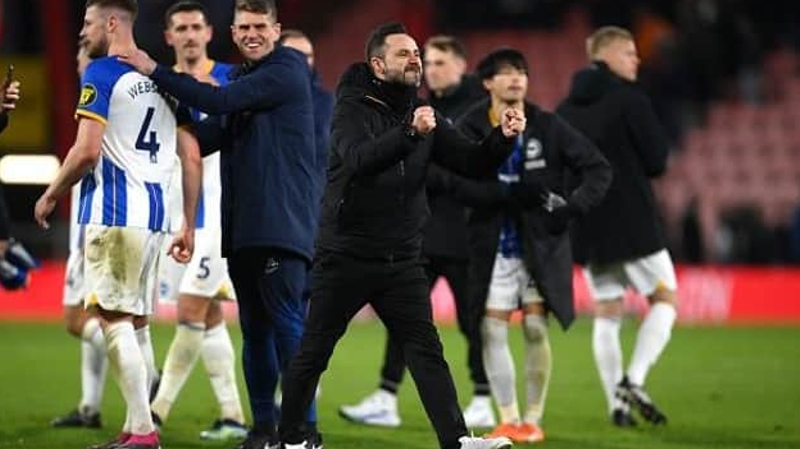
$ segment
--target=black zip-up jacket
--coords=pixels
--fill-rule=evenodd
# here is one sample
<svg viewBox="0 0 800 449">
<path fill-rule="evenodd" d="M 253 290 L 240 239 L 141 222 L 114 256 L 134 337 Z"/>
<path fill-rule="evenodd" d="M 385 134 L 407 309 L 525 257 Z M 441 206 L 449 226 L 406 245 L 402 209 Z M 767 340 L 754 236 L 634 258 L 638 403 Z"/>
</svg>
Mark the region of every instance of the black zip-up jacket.
<svg viewBox="0 0 800 449">
<path fill-rule="evenodd" d="M 614 75 L 603 62 L 596 62 L 574 75 L 569 96 L 558 106 L 557 113 L 592 141 L 609 161 L 614 173 L 613 181 L 603 201 L 578 221 L 574 234 L 574 247 L 576 259 L 579 263 L 614 263 L 645 256 L 666 247 L 665 235 L 649 179 L 659 176 L 665 171 L 668 154 L 668 143 L 649 100 L 636 86 Z"/>
<path fill-rule="evenodd" d="M 483 183 L 463 182 L 457 189 L 462 199 L 472 206 L 468 224 L 470 243 L 470 297 L 482 304 L 487 297 L 504 218 L 508 215 L 515 221 L 522 246 L 522 259 L 549 311 L 553 313 L 565 329 L 573 322 L 575 314 L 573 302 L 572 268 L 573 263 L 567 226 L 552 227 L 546 224 L 552 219 L 537 196 L 541 190 L 553 192 L 566 199 L 573 215 L 584 215 L 600 202 L 610 183 L 612 174 L 609 164 L 592 143 L 557 116 L 526 102 L 525 109 L 527 123 L 522 142 L 524 158 L 517 190 L 534 202 L 518 201 L 497 179 L 497 170 L 487 172 Z M 491 127 L 489 116 L 490 102 L 486 100 L 474 106 L 458 121 L 458 126 L 468 137 L 479 138 L 485 135 Z"/>
<path fill-rule="evenodd" d="M 464 205 L 455 198 L 453 192 L 447 191 L 452 184 L 451 179 L 458 175 L 432 162 L 428 170 L 427 191 L 431 217 L 424 231 L 423 253 L 429 257 L 440 257 L 464 261 L 468 259 L 467 240 L 466 213 Z M 475 103 L 487 97 L 487 91 L 482 87 L 481 82 L 475 75 L 464 75 L 459 85 L 439 97 L 432 94 L 429 97 L 430 104 L 447 119 L 453 122 Z"/>
<path fill-rule="evenodd" d="M 416 96 L 415 89 L 383 82 L 374 77 L 365 63 L 355 63 L 340 78 L 331 130 L 331 146 L 321 220 L 317 241 L 318 250 L 340 253 L 357 258 L 389 261 L 419 258 L 421 254 L 422 229 L 429 215 L 425 190 L 427 169 L 431 160 L 465 175 L 477 174 L 489 167 L 498 167 L 512 150 L 513 139 L 506 139 L 498 127 L 480 145 L 465 138 L 446 120 L 438 114 L 435 131 L 424 137 L 409 135 L 409 124 L 414 108 L 423 103 Z"/>
</svg>

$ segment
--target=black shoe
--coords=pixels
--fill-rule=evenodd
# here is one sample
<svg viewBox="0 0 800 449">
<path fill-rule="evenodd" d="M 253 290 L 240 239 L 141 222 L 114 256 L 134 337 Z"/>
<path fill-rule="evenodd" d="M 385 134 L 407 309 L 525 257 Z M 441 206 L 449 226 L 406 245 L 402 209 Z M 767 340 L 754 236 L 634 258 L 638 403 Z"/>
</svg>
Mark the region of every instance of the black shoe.
<svg viewBox="0 0 800 449">
<path fill-rule="evenodd" d="M 307 431 L 307 438 L 301 442 L 293 445 L 286 443 L 281 443 L 279 447 L 281 449 L 300 447 L 304 449 L 323 449 L 323 442 L 322 435 L 315 428 Z"/>
<path fill-rule="evenodd" d="M 236 446 L 235 449 L 270 449 L 277 448 L 279 445 L 278 439 L 276 433 L 270 434 L 258 433 L 251 430 L 247 435 L 246 439 Z"/>
<path fill-rule="evenodd" d="M 620 408 L 616 408 L 612 413 L 611 418 L 612 424 L 618 427 L 626 428 L 635 427 L 637 426 L 637 422 L 630 413 Z"/>
<path fill-rule="evenodd" d="M 151 411 L 151 419 L 157 431 L 160 431 L 163 424 L 163 422 L 159 415 L 158 415 L 153 411 Z"/>
<path fill-rule="evenodd" d="M 315 430 L 309 437 L 308 442 L 310 445 L 309 449 L 323 449 L 323 442 L 321 433 Z"/>
<path fill-rule="evenodd" d="M 82 413 L 79 410 L 75 409 L 65 416 L 56 418 L 50 422 L 53 427 L 74 427 L 97 428 L 101 428 L 102 426 L 99 413 L 94 413 L 90 414 Z"/>
<path fill-rule="evenodd" d="M 162 376 L 164 370 L 158 369 L 158 376 L 155 378 L 150 386 L 149 395 L 149 403 L 152 403 L 154 401 L 159 389 Z"/>
<path fill-rule="evenodd" d="M 655 425 L 663 425 L 667 423 L 667 417 L 658 409 L 649 396 L 644 390 L 642 386 L 631 384 L 626 375 L 617 386 L 616 396 L 632 408 L 637 410 L 643 419 Z"/>
</svg>

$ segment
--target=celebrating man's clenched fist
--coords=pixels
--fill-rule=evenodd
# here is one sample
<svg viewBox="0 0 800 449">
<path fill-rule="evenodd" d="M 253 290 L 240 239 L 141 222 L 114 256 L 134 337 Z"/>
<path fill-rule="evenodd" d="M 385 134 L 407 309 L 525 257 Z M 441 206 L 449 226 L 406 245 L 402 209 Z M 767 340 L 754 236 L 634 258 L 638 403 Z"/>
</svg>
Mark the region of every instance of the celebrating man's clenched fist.
<svg viewBox="0 0 800 449">
<path fill-rule="evenodd" d="M 511 108 L 508 108 L 502 113 L 501 124 L 503 134 L 508 138 L 515 137 L 522 134 L 524 132 L 526 125 L 526 119 L 523 111 Z"/>
<path fill-rule="evenodd" d="M 435 129 L 436 125 L 435 112 L 431 106 L 421 106 L 415 109 L 411 126 L 417 135 L 426 135 Z"/>
</svg>

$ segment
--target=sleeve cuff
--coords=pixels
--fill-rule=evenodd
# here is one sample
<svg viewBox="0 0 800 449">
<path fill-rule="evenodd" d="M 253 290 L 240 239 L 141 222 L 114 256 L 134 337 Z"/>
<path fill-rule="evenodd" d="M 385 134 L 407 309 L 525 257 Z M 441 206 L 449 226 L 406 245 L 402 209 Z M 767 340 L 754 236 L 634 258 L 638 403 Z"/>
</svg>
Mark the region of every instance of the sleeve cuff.
<svg viewBox="0 0 800 449">
<path fill-rule="evenodd" d="M 154 81 L 156 81 L 163 76 L 164 72 L 171 69 L 169 69 L 160 64 L 157 64 L 155 69 L 151 74 L 149 77 Z"/>
</svg>

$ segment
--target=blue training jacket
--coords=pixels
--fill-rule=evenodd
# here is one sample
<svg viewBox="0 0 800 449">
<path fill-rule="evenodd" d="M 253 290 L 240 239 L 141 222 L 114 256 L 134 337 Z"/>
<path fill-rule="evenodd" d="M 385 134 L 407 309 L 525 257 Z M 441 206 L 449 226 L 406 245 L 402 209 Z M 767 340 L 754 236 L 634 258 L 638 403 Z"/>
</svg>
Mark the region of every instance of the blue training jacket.
<svg viewBox="0 0 800 449">
<path fill-rule="evenodd" d="M 209 114 L 208 119 L 193 126 L 203 151 L 221 150 L 222 211 L 222 249 L 225 256 L 243 248 L 262 247 L 282 249 L 296 254 L 310 261 L 313 254 L 313 240 L 316 229 L 315 206 L 317 186 L 322 183 L 315 145 L 314 111 L 311 93 L 312 75 L 303 54 L 278 44 L 273 51 L 261 60 L 243 67 L 229 85 L 220 87 L 199 83 L 189 76 L 176 73 L 160 65 L 151 77 L 163 91 L 177 98 L 181 103 Z"/>
</svg>

